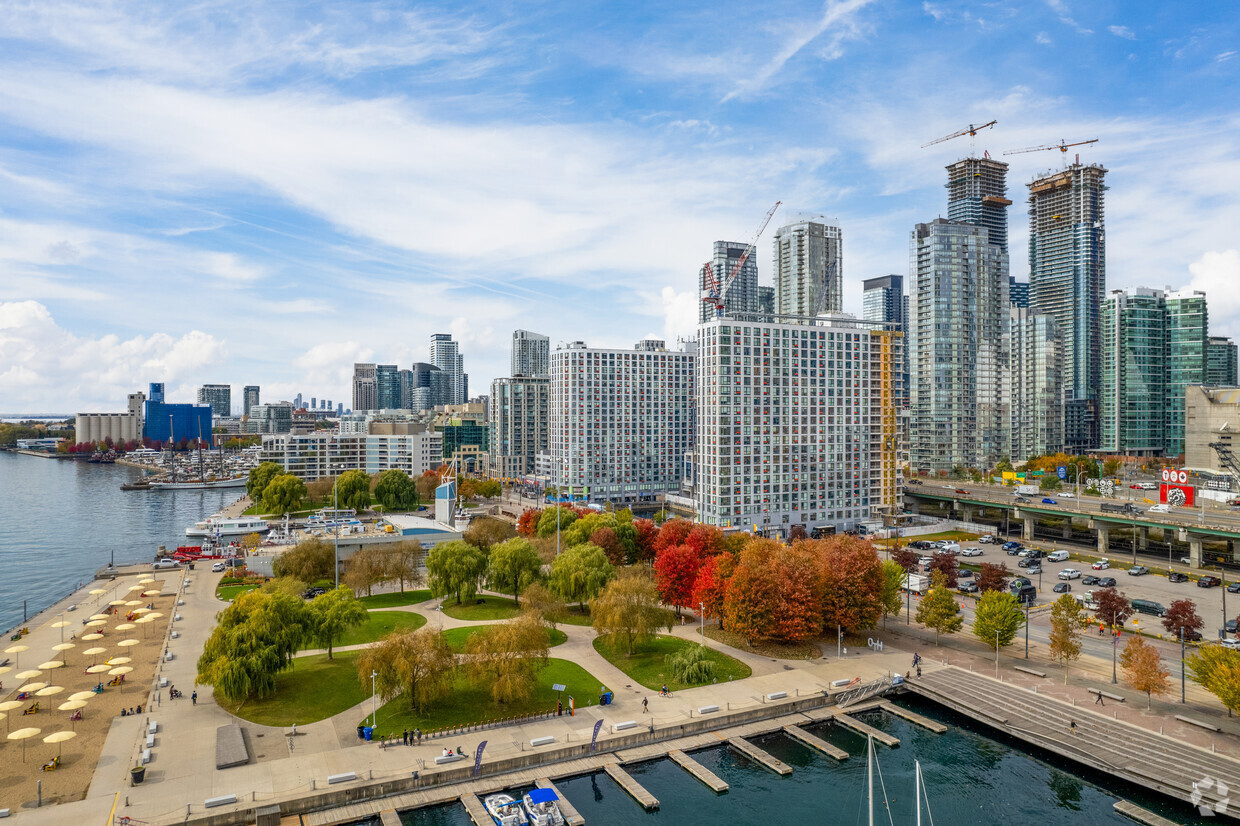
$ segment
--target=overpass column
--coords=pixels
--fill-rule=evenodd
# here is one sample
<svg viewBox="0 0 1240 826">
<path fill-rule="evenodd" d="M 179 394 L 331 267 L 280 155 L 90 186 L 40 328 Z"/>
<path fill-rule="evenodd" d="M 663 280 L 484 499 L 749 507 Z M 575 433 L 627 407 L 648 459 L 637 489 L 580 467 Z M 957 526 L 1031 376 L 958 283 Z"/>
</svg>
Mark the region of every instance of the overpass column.
<svg viewBox="0 0 1240 826">
<path fill-rule="evenodd" d="M 1105 556 L 1109 555 L 1109 528 L 1100 526 L 1095 527 L 1097 534 L 1097 549 L 1099 554 Z"/>
<path fill-rule="evenodd" d="M 1137 536 L 1137 540 L 1138 548 L 1143 551 L 1148 550 L 1149 542 L 1149 529 L 1146 527 L 1138 527 Z"/>
<path fill-rule="evenodd" d="M 974 510 L 973 506 L 964 504 L 960 504 L 959 507 L 963 521 L 969 523 L 973 522 Z"/>
<path fill-rule="evenodd" d="M 1036 520 L 1035 517 L 1029 516 L 1022 517 L 1023 529 L 1022 538 L 1026 541 L 1033 541 L 1034 537 L 1034 528 Z"/>
<path fill-rule="evenodd" d="M 1200 567 L 1202 563 L 1202 548 L 1203 542 L 1200 536 L 1189 533 L 1187 536 L 1187 541 L 1189 548 L 1189 553 L 1190 565 L 1193 567 Z"/>
<path fill-rule="evenodd" d="M 1069 541 L 1072 537 L 1072 522 L 1071 518 L 1068 518 L 1065 523 L 1062 530 L 1062 538 Z"/>
</svg>

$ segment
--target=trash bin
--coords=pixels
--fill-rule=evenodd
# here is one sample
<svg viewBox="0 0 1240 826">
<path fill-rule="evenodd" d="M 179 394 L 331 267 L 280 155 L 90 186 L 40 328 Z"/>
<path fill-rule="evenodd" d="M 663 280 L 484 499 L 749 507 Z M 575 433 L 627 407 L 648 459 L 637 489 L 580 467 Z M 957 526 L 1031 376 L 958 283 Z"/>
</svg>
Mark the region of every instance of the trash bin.
<svg viewBox="0 0 1240 826">
<path fill-rule="evenodd" d="M 136 785 L 143 782 L 145 776 L 146 766 L 137 766 L 130 769 L 132 784 Z"/>
<path fill-rule="evenodd" d="M 364 740 L 365 738 L 365 727 L 359 724 L 357 727 L 357 734 L 358 738 Z"/>
<path fill-rule="evenodd" d="M 363 727 L 364 739 L 367 741 L 371 741 L 373 738 L 373 728 L 369 726 Z"/>
<path fill-rule="evenodd" d="M 608 691 L 604 693 L 600 696 L 600 705 L 606 706 L 611 704 L 614 696 L 613 692 Z"/>
</svg>

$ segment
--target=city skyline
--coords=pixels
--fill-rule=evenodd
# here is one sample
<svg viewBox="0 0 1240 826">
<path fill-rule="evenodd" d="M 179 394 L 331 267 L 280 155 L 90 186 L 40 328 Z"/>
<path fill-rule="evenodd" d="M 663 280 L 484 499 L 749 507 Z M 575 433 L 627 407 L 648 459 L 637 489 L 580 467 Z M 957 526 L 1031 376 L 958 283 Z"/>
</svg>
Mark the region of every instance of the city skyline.
<svg viewBox="0 0 1240 826">
<path fill-rule="evenodd" d="M 536 328 L 556 345 L 582 338 L 609 347 L 692 334 L 699 311 L 695 276 L 718 239 L 746 240 L 769 205 L 785 201 L 754 254 L 762 286 L 773 284 L 771 238 L 800 211 L 836 217 L 845 237 L 844 310 L 860 315 L 862 280 L 907 271 L 907 233 L 943 210 L 941 169 L 971 152 L 967 136 L 924 150 L 919 145 L 971 123 L 1000 122 L 976 138 L 976 148 L 1008 162 L 1010 272 L 1027 281 L 1025 185 L 1074 157 L 1053 151 L 1003 157 L 1002 150 L 1096 137 L 1079 155 L 1107 167 L 1108 290 L 1139 286 L 1203 289 L 1212 303 L 1212 335 L 1240 335 L 1240 295 L 1222 288 L 1240 275 L 1240 251 L 1228 229 L 1240 222 L 1235 170 L 1240 154 L 1231 95 L 1240 59 L 1230 48 L 1238 23 L 1219 8 L 1137 10 L 1108 4 L 880 4 L 855 1 L 618 12 L 548 6 L 516 18 L 489 8 L 367 7 L 371 13 L 235 7 L 226 24 L 178 7 L 47 3 L 31 8 L 0 4 L 6 48 L 0 52 L 0 191 L 7 193 L 0 216 L 0 391 L 10 412 L 119 411 L 132 388 L 164 381 L 169 397 L 189 400 L 206 381 L 260 384 L 266 399 L 292 398 L 302 388 L 348 400 L 354 362 L 413 363 L 433 332 L 453 332 L 479 389 L 506 373 L 511 330 Z M 750 30 L 718 53 L 719 31 Z M 999 66 L 979 76 L 976 61 L 999 52 Z"/>
</svg>

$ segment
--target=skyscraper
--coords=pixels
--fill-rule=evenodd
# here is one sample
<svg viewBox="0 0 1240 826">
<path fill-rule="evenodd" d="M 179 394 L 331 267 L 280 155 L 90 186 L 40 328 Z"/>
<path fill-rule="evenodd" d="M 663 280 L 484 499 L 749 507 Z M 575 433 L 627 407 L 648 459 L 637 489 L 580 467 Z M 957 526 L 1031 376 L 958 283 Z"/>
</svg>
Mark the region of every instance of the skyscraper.
<svg viewBox="0 0 1240 826">
<path fill-rule="evenodd" d="M 722 295 L 725 316 L 735 317 L 737 313 L 755 313 L 760 311 L 759 300 L 758 271 L 756 256 L 751 253 L 737 274 L 736 278 Z M 710 264 L 714 278 L 721 289 L 747 249 L 748 243 L 716 241 L 713 246 L 713 252 Z M 699 324 L 716 317 L 716 307 L 711 303 L 702 300 L 699 307 Z M 699 269 L 699 296 L 704 298 L 710 293 L 706 280 L 706 267 Z"/>
<path fill-rule="evenodd" d="M 243 387 L 243 414 L 248 417 L 253 406 L 260 403 L 260 387 L 253 385 Z"/>
<path fill-rule="evenodd" d="M 1103 303 L 1100 314 L 1103 360 L 1100 375 L 1100 446 L 1103 451 L 1131 455 L 1161 455 L 1165 446 L 1166 353 L 1167 349 L 1164 293 L 1160 290 L 1137 287 L 1112 292 Z"/>
<path fill-rule="evenodd" d="M 863 318 L 867 321 L 892 325 L 892 329 L 902 334 L 907 342 L 909 305 L 908 298 L 904 293 L 904 278 L 899 274 L 864 280 L 863 285 Z M 910 377 L 909 372 L 907 346 L 901 346 L 901 360 L 898 371 L 899 377 L 897 398 L 900 406 L 907 409 L 909 403 L 908 390 Z"/>
<path fill-rule="evenodd" d="M 535 472 L 535 455 L 548 451 L 550 380 L 547 376 L 536 377 L 515 376 L 510 378 L 498 378 L 493 381 L 491 392 L 490 441 L 491 473 L 502 478 L 518 478 Z"/>
<path fill-rule="evenodd" d="M 1013 307 L 1024 308 L 1028 308 L 1030 299 L 1030 286 L 1028 282 L 1018 282 L 1014 276 L 1009 276 L 1009 293 L 1010 303 Z"/>
<path fill-rule="evenodd" d="M 1084 452 L 1100 443 L 1097 420 L 1101 377 L 1102 344 L 1099 313 L 1105 294 L 1104 176 L 1108 170 L 1099 165 L 1083 165 L 1077 162 L 1064 169 L 1037 177 L 1029 185 L 1030 234 L 1029 245 L 1031 310 L 1055 316 L 1063 341 L 1065 380 L 1067 388 L 1065 445 L 1069 452 Z"/>
<path fill-rule="evenodd" d="M 1238 371 L 1237 346 L 1231 339 L 1224 337 L 1213 337 L 1208 338 L 1207 349 L 1206 384 L 1222 386 L 1236 386 L 1238 379 Z"/>
<path fill-rule="evenodd" d="M 781 315 L 811 316 L 822 312 L 837 313 L 842 311 L 842 232 L 839 227 L 828 223 L 826 218 L 820 217 L 786 225 L 776 230 L 774 248 L 774 272 L 777 313 Z"/>
<path fill-rule="evenodd" d="M 1179 290 L 1166 294 L 1167 355 L 1166 360 L 1167 373 L 1165 407 L 1167 418 L 1165 427 L 1166 435 L 1165 456 L 1179 456 L 1184 453 L 1185 430 L 1186 426 L 1185 395 L 1187 386 L 1205 384 L 1208 334 L 1208 312 L 1205 292 L 1191 290 Z"/>
<path fill-rule="evenodd" d="M 355 363 L 353 385 L 352 407 L 356 411 L 374 410 L 378 409 L 378 395 L 376 365 L 372 363 Z M 300 408 L 300 393 L 295 401 Z"/>
<path fill-rule="evenodd" d="M 451 390 L 449 375 L 434 365 L 422 362 L 412 363 L 410 374 L 410 399 L 409 410 L 429 410 L 435 407 L 450 404 Z"/>
<path fill-rule="evenodd" d="M 512 337 L 511 376 L 544 377 L 549 374 L 549 337 L 524 330 L 515 330 Z"/>
<path fill-rule="evenodd" d="M 377 365 L 375 369 L 376 395 L 376 409 L 399 409 L 403 407 L 402 391 L 400 370 L 397 365 Z"/>
<path fill-rule="evenodd" d="M 212 415 L 216 417 L 226 417 L 231 416 L 231 386 L 224 384 L 208 384 L 200 387 L 197 392 L 197 403 L 209 405 L 212 409 Z"/>
<path fill-rule="evenodd" d="M 452 340 L 451 334 L 436 333 L 431 335 L 430 362 L 449 376 L 449 404 L 464 404 L 468 397 L 468 379 L 463 369 L 463 358 L 459 353 L 458 343 Z"/>
<path fill-rule="evenodd" d="M 1054 318 L 1048 315 L 1034 313 L 1012 301 L 1009 312 L 1009 327 L 1011 342 L 1007 375 L 1010 391 L 1010 445 L 1007 454 L 1012 462 L 1021 463 L 1034 456 L 1049 455 L 1063 451 L 1064 437 L 1062 346 Z"/>
<path fill-rule="evenodd" d="M 1005 254 L 1008 250 L 1007 237 L 1007 209 L 1012 203 L 1006 196 L 1006 175 L 1009 164 L 988 158 L 969 157 L 948 165 L 948 220 L 982 226 L 988 230 L 988 243 L 999 246 Z"/>
</svg>

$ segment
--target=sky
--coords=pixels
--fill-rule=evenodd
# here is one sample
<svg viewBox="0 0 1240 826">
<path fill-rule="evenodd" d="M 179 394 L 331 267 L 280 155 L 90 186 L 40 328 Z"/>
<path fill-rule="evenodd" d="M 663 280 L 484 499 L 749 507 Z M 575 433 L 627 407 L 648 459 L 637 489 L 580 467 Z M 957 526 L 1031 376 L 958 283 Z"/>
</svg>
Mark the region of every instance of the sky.
<svg viewBox="0 0 1240 826">
<path fill-rule="evenodd" d="M 974 151 L 967 136 L 922 149 L 930 139 L 995 119 L 975 146 L 1009 162 L 1011 272 L 1028 277 L 1026 182 L 1074 157 L 1107 167 L 1107 286 L 1191 287 L 1208 293 L 1211 334 L 1240 336 L 1240 6 L 1230 0 L 1172 4 L 1069 0 L 910 2 L 870 0 L 638 3 L 479 3 L 0 0 L 0 413 L 32 413 L 123 410 L 126 394 L 164 380 L 171 401 L 191 401 L 198 384 L 219 383 L 261 385 L 263 401 L 315 396 L 350 403 L 352 363 L 426 361 L 431 333 L 450 332 L 460 343 L 473 395 L 507 372 L 512 329 L 610 347 L 692 336 L 697 313 L 696 277 L 715 240 L 749 241 L 770 205 L 783 202 L 756 251 L 761 283 L 772 284 L 770 240 L 782 217 L 810 211 L 835 217 L 843 230 L 844 310 L 860 313 L 862 279 L 908 270 L 908 235 L 914 224 L 945 214 L 945 165 Z M 1094 138 L 1095 145 L 1003 156 L 1005 150 Z"/>
</svg>

